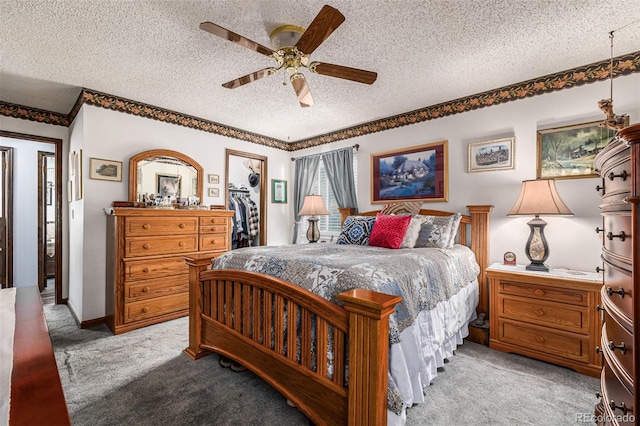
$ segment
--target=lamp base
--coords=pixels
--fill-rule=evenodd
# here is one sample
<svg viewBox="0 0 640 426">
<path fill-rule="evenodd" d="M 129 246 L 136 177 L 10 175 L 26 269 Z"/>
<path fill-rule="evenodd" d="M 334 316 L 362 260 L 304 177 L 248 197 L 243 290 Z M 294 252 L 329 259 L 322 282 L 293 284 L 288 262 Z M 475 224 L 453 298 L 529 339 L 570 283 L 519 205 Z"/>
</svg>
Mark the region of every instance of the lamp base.
<svg viewBox="0 0 640 426">
<path fill-rule="evenodd" d="M 545 264 L 541 262 L 537 262 L 533 261 L 533 262 L 526 266 L 526 270 L 538 271 L 545 272 L 549 272 L 549 267 Z"/>
<path fill-rule="evenodd" d="M 306 234 L 309 243 L 316 243 L 320 238 L 320 232 L 317 223 L 319 219 L 315 216 L 311 216 L 308 220 L 309 224 L 309 227 Z"/>
</svg>

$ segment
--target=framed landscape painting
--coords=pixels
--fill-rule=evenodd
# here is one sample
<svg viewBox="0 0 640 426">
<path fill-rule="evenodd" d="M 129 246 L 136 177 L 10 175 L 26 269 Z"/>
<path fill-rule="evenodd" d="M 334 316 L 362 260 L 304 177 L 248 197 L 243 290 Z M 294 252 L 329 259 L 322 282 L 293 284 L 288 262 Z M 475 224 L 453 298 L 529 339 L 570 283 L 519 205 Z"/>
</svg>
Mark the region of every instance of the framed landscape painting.
<svg viewBox="0 0 640 426">
<path fill-rule="evenodd" d="M 371 187 L 371 203 L 386 203 L 396 201 L 412 201 L 435 202 L 447 201 L 448 197 L 447 156 L 447 140 L 439 142 L 377 153 L 371 155 L 372 182 Z"/>
<path fill-rule="evenodd" d="M 96 158 L 90 158 L 90 179 L 106 180 L 113 181 L 122 181 L 122 162 L 118 161 L 108 160 Z"/>
<path fill-rule="evenodd" d="M 506 138 L 480 142 L 472 143 L 468 144 L 468 172 L 473 172 L 492 171 L 514 169 L 515 147 L 515 137 Z"/>
<path fill-rule="evenodd" d="M 537 131 L 537 177 L 561 179 L 598 177 L 594 167 L 594 157 L 614 138 L 616 131 L 600 126 L 600 121 L 543 130 Z"/>
</svg>

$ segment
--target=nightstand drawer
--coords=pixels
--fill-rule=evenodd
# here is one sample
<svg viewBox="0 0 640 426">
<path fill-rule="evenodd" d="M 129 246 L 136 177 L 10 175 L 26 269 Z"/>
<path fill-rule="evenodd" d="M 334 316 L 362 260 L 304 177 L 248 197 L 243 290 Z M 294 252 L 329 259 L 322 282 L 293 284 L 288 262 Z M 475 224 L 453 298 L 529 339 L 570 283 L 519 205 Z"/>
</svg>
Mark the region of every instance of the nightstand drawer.
<svg viewBox="0 0 640 426">
<path fill-rule="evenodd" d="M 559 287 L 550 287 L 519 282 L 513 282 L 506 280 L 500 280 L 499 293 L 538 299 L 584 306 L 588 306 L 588 292 L 579 290 L 568 289 Z"/>
<path fill-rule="evenodd" d="M 587 309 L 568 305 L 545 303 L 532 299 L 503 297 L 498 296 L 498 316 L 517 320 L 579 333 L 587 334 L 589 325 Z"/>
<path fill-rule="evenodd" d="M 506 320 L 498 320 L 498 337 L 501 342 L 508 343 L 522 347 L 532 349 L 552 355 L 584 362 L 589 361 L 588 336 L 578 335 L 570 333 L 555 332 L 548 328 Z"/>
</svg>

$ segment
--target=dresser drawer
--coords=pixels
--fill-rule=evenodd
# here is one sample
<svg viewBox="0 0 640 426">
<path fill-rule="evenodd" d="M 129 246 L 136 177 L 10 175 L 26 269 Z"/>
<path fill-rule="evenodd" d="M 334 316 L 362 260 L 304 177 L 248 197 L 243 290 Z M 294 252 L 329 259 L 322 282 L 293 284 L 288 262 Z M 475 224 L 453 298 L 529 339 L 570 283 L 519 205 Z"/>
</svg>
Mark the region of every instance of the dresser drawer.
<svg viewBox="0 0 640 426">
<path fill-rule="evenodd" d="M 140 282 L 125 283 L 125 301 L 127 302 L 151 298 L 173 294 L 188 292 L 189 282 L 189 278 L 188 274 L 184 274 L 167 278 L 148 280 Z"/>
<path fill-rule="evenodd" d="M 614 305 L 623 315 L 630 319 L 633 319 L 633 283 L 631 273 L 606 262 L 604 269 L 604 285 L 602 289 L 602 298 L 603 302 Z M 619 293 L 612 292 L 625 292 L 622 298 Z"/>
<path fill-rule="evenodd" d="M 129 323 L 152 318 L 167 314 L 183 311 L 187 314 L 189 297 L 188 293 L 182 293 L 174 295 L 129 303 L 125 303 L 124 316 L 124 322 Z"/>
<path fill-rule="evenodd" d="M 584 306 L 588 306 L 588 292 L 585 291 L 544 286 L 533 284 L 512 282 L 502 280 L 500 284 L 499 292 L 503 294 L 507 294 L 539 299 Z"/>
<path fill-rule="evenodd" d="M 628 214 L 623 213 L 617 214 L 608 214 L 604 216 L 604 231 L 605 235 L 604 240 L 604 245 L 605 249 L 622 257 L 628 259 L 628 263 L 631 264 L 632 253 L 633 245 L 631 221 L 630 211 Z"/>
<path fill-rule="evenodd" d="M 200 228 L 200 233 L 203 234 L 215 233 L 219 233 L 223 234 L 228 232 L 228 228 L 226 224 L 222 225 L 218 224 L 213 224 L 215 225 L 201 225 Z"/>
<path fill-rule="evenodd" d="M 165 277 L 170 276 L 188 274 L 188 267 L 182 257 L 169 257 L 171 258 L 151 259 L 128 261 L 124 261 L 125 277 L 125 282 L 131 281 Z"/>
<path fill-rule="evenodd" d="M 227 217 L 201 217 L 200 220 L 200 226 L 213 225 L 227 225 L 228 223 L 229 218 Z"/>
<path fill-rule="evenodd" d="M 625 386 L 621 382 L 609 365 L 605 361 L 601 381 L 601 385 L 603 397 L 603 403 L 607 405 L 605 413 L 609 412 L 616 418 L 617 422 L 612 422 L 609 424 L 626 425 L 636 425 L 634 420 L 638 414 L 635 409 L 633 396 Z M 619 407 L 623 404 L 626 407 L 628 415 L 624 416 L 624 411 L 619 408 L 613 409 L 614 404 Z"/>
<path fill-rule="evenodd" d="M 580 335 L 569 333 L 555 332 L 551 329 L 528 324 L 499 319 L 498 324 L 498 337 L 501 342 L 509 343 L 520 347 L 527 348 L 543 352 L 552 355 L 584 362 L 588 362 L 590 352 L 588 348 L 588 336 Z"/>
<path fill-rule="evenodd" d="M 226 247 L 228 247 L 229 234 L 223 233 L 221 234 L 208 234 L 200 236 L 200 247 L 199 245 L 201 251 L 224 250 L 226 251 Z"/>
<path fill-rule="evenodd" d="M 589 326 L 587 308 L 583 308 L 575 306 L 558 304 L 546 303 L 533 299 L 502 297 L 498 295 L 498 315 L 502 317 L 517 320 L 579 333 L 587 334 Z"/>
<path fill-rule="evenodd" d="M 605 319 L 605 325 L 602 334 L 602 346 L 607 347 L 609 352 L 617 362 L 625 371 L 629 372 L 633 371 L 633 338 L 631 334 L 611 316 L 607 315 Z M 612 350 L 612 345 L 616 345 L 618 347 Z M 621 345 L 624 349 L 620 348 Z"/>
<path fill-rule="evenodd" d="M 198 239 L 197 235 L 183 235 L 185 236 L 145 237 L 125 238 L 125 257 L 132 257 L 147 256 L 163 254 L 184 253 L 198 251 Z"/>
<path fill-rule="evenodd" d="M 125 236 L 151 236 L 185 234 L 196 234 L 198 231 L 198 217 L 130 217 L 126 219 Z"/>
</svg>

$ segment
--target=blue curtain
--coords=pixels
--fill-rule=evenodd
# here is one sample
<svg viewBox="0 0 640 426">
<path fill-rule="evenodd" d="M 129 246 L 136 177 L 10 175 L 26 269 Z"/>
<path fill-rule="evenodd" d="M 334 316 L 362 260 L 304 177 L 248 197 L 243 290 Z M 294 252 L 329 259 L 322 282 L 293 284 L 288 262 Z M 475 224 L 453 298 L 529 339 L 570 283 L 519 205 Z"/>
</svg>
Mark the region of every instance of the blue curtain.
<svg viewBox="0 0 640 426">
<path fill-rule="evenodd" d="M 298 158 L 295 162 L 294 200 L 294 206 L 295 223 L 292 243 L 296 245 L 298 234 L 300 217 L 298 213 L 301 209 L 303 205 L 305 196 L 310 194 L 311 188 L 319 167 L 320 155 L 314 155 Z"/>
</svg>

